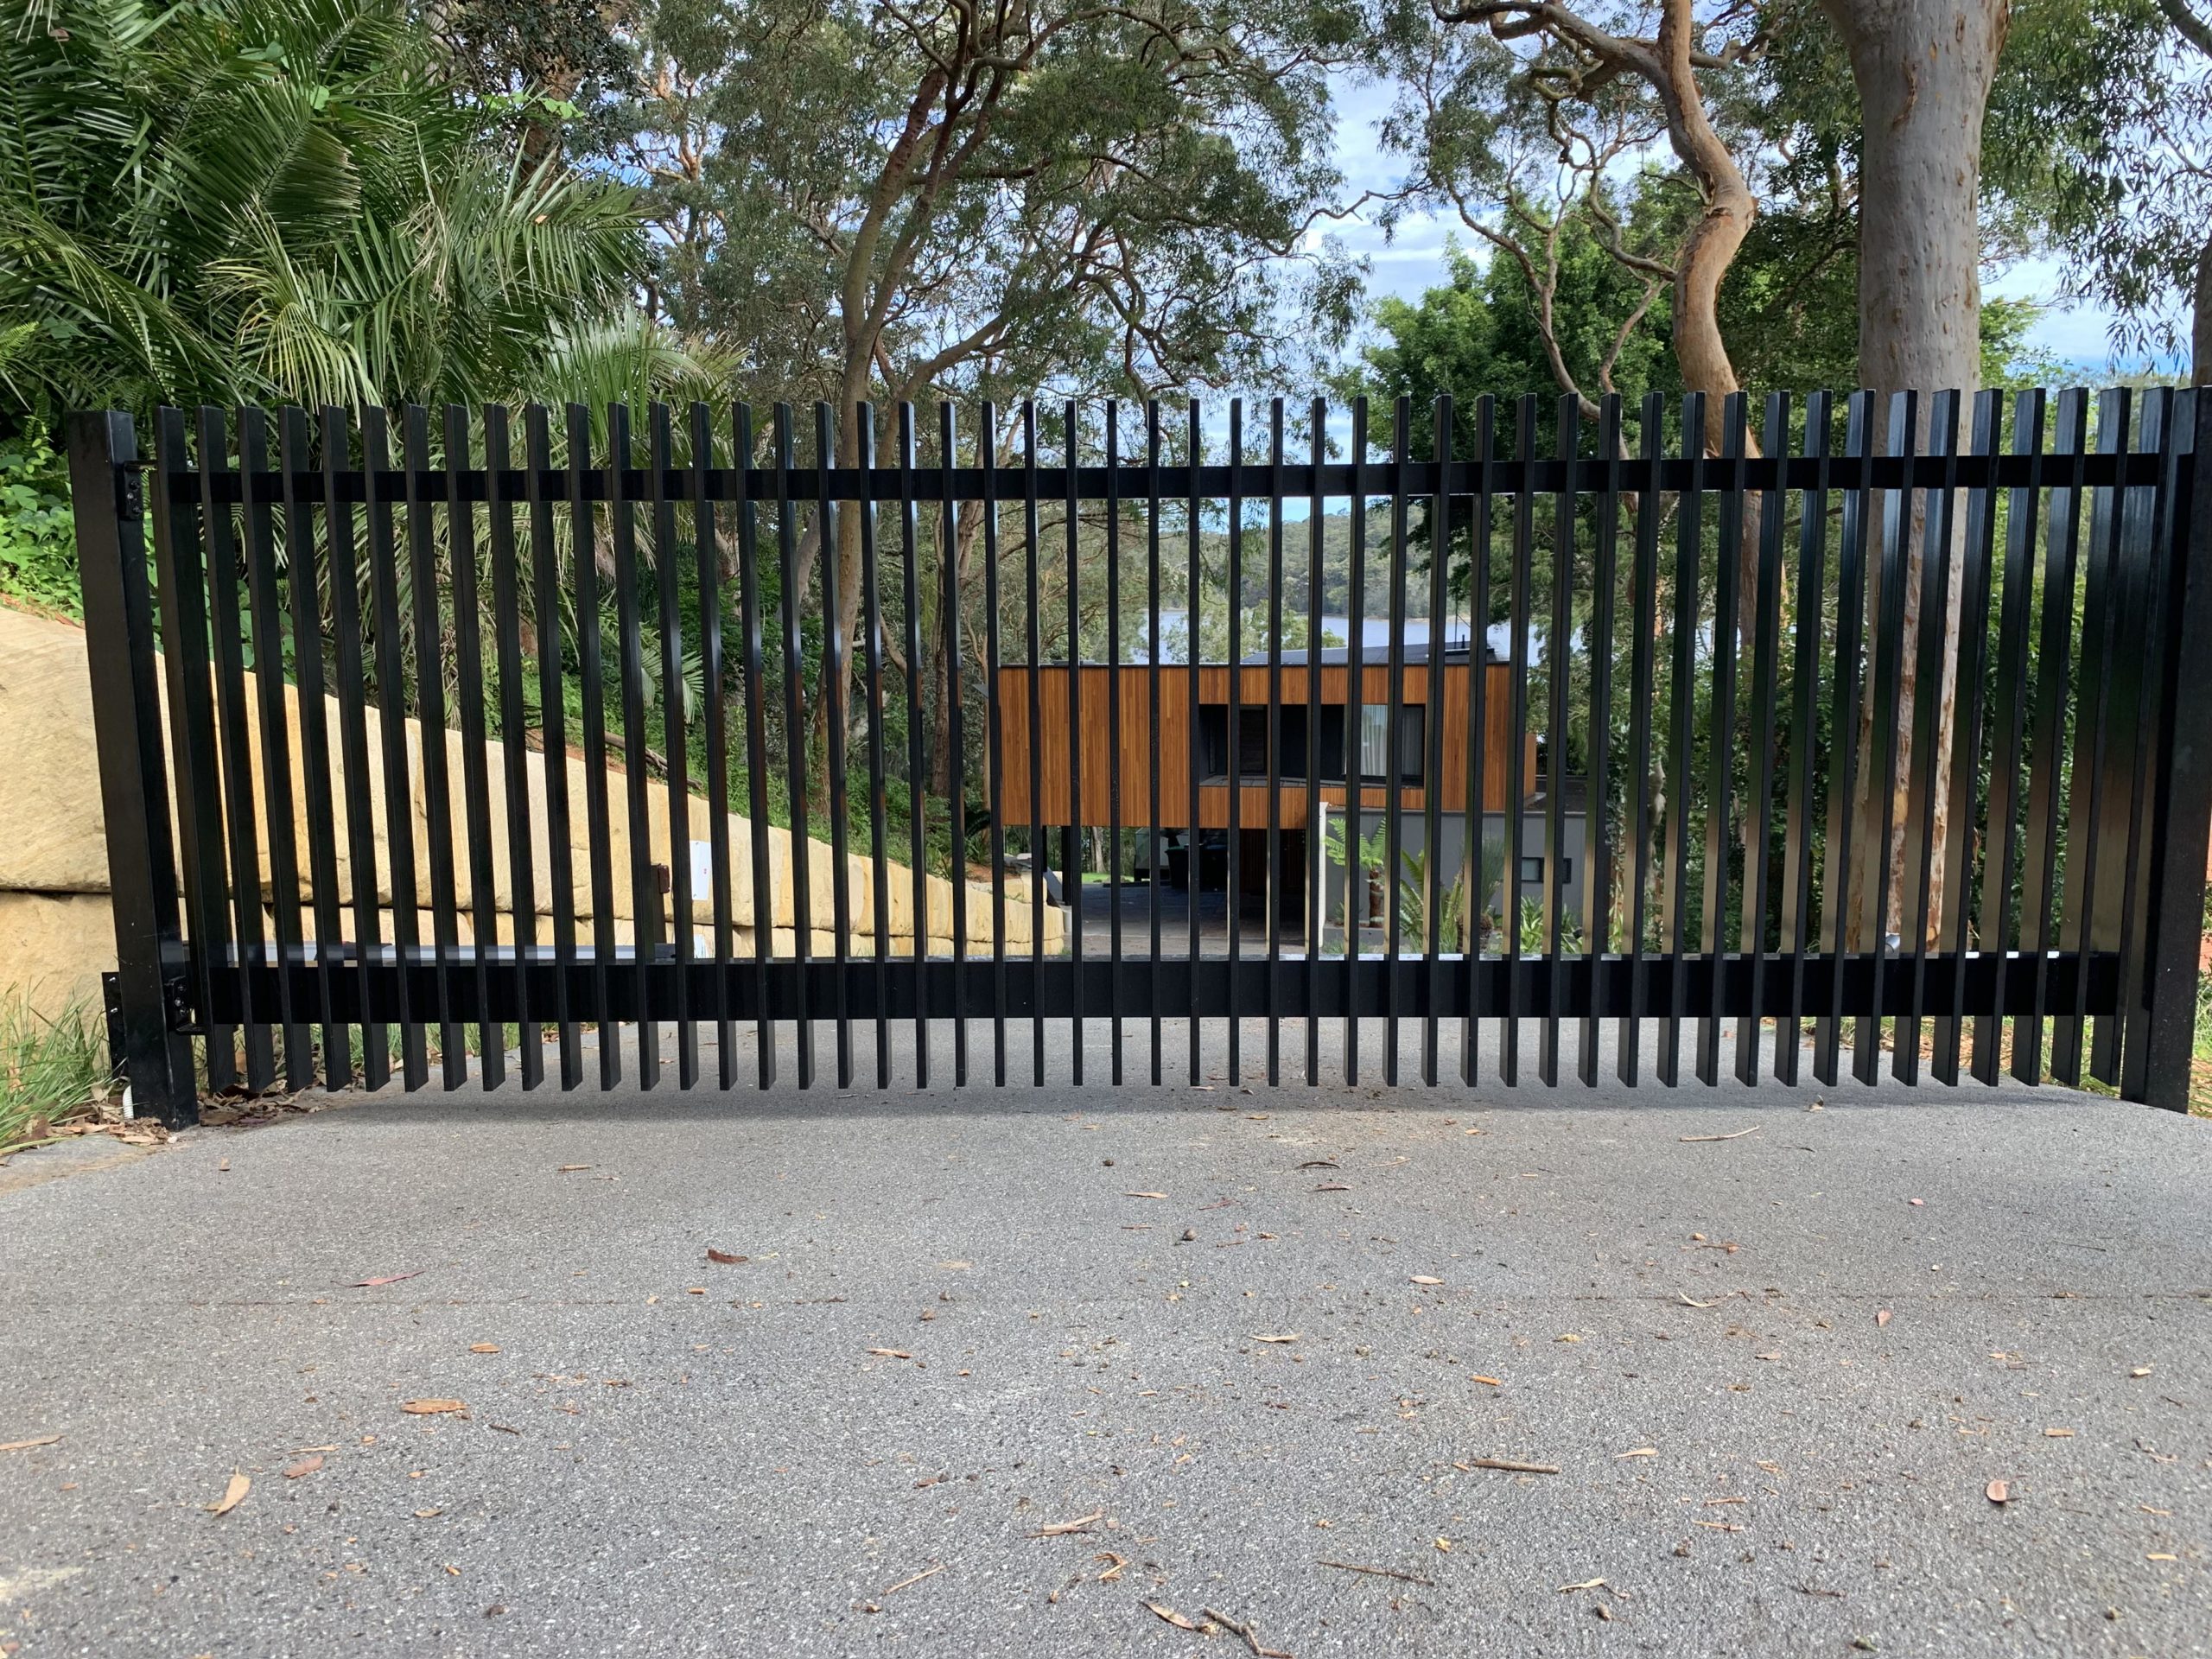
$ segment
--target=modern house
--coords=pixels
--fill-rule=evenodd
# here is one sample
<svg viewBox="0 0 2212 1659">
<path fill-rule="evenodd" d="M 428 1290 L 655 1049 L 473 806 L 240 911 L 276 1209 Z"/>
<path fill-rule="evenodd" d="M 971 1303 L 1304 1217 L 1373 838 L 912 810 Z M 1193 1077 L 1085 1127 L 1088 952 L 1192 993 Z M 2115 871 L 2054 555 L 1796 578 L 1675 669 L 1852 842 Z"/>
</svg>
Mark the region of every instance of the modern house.
<svg viewBox="0 0 2212 1659">
<path fill-rule="evenodd" d="M 1001 817 L 1009 825 L 1160 828 L 1169 849 L 1156 861 L 1167 879 L 1215 891 L 1226 884 L 1232 787 L 1237 793 L 1240 881 L 1249 901 L 1268 891 L 1270 665 L 1249 657 L 1240 666 L 1198 664 L 1158 664 L 1155 721 L 1153 664 L 1003 664 L 995 682 L 1001 733 Z M 1281 728 L 1274 790 L 1285 875 L 1277 899 L 1286 929 L 1302 929 L 1307 842 L 1357 810 L 1363 836 L 1382 823 L 1395 792 L 1403 850 L 1421 854 L 1431 786 L 1436 791 L 1443 858 L 1439 886 L 1456 881 L 1466 822 L 1474 658 L 1464 641 L 1448 641 L 1434 663 L 1426 642 L 1407 643 L 1395 741 L 1389 728 L 1392 670 L 1387 651 L 1369 647 L 1361 659 L 1357 737 L 1347 742 L 1352 672 L 1346 647 L 1283 652 L 1275 696 Z M 1480 804 L 1490 839 L 1502 844 L 1510 780 L 1510 669 L 1486 651 L 1483 665 Z M 1525 820 L 1522 891 L 1541 894 L 1544 851 L 1537 741 L 1527 732 L 1520 739 Z M 1332 926 L 1342 917 L 1342 860 L 1337 860 L 1325 914 Z M 1433 779 L 1428 773 L 1431 720 L 1441 722 L 1440 767 Z M 1314 702 L 1319 702 L 1319 777 L 1308 775 Z M 1231 744 L 1231 674 L 1240 704 Z M 1348 757 L 1357 764 L 1357 800 L 1347 776 Z M 1152 792 L 1156 737 L 1159 788 L 1156 817 Z"/>
</svg>

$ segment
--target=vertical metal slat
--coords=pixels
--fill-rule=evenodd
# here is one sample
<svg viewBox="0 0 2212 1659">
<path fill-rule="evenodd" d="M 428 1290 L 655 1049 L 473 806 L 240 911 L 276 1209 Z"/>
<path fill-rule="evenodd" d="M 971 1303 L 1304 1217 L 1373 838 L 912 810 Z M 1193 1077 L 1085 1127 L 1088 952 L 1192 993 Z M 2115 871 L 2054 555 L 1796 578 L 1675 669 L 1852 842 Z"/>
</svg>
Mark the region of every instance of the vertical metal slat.
<svg viewBox="0 0 2212 1659">
<path fill-rule="evenodd" d="M 1814 1076 L 1829 1087 L 1839 1082 L 1847 958 L 1854 934 L 1852 884 L 1853 837 L 1857 819 L 1858 741 L 1866 647 L 1867 562 L 1872 497 L 1865 480 L 1872 448 L 1872 394 L 1858 391 L 1847 399 L 1845 460 L 1857 464 L 1842 499 L 1838 543 L 1837 619 L 1830 706 L 1831 754 L 1828 772 L 1828 810 L 1821 899 L 1824 950 L 1830 961 L 1831 985 L 1827 1010 L 1815 1025 Z"/>
<path fill-rule="evenodd" d="M 1948 1007 L 1965 1007 L 1976 817 L 1976 783 L 1981 763 L 1985 697 L 1984 672 L 1996 510 L 1994 486 L 1981 483 L 1969 490 L 1964 536 L 1953 741 L 1948 780 L 1947 836 L 1942 864 L 1943 909 L 1929 921 L 1951 963 Z M 1987 472 L 1999 452 L 1999 394 L 1986 391 L 1975 395 L 1973 410 L 1970 452 Z M 1954 1014 L 1937 1017 L 1933 1033 L 1935 1077 L 1945 1084 L 1957 1084 L 1962 1022 Z"/>
<path fill-rule="evenodd" d="M 353 512 L 337 483 L 352 455 L 346 412 L 327 406 L 320 415 L 323 493 L 340 721 L 340 755 L 346 800 L 348 857 L 351 868 L 356 960 L 365 964 L 381 957 L 377 855 L 369 779 L 359 579 L 355 557 Z M 391 1077 L 388 1027 L 381 1020 L 362 1026 L 363 1082 L 369 1090 L 381 1088 Z M 365 1019 L 375 1012 L 366 976 L 362 984 L 360 1011 Z"/>
<path fill-rule="evenodd" d="M 1441 877 L 1444 739 L 1448 697 L 1447 582 L 1450 548 L 1452 405 L 1448 395 L 1438 397 L 1433 410 L 1432 448 L 1437 482 L 1428 507 L 1428 652 L 1425 683 L 1422 894 L 1424 947 L 1421 1075 L 1425 1086 L 1434 1087 L 1438 1081 L 1438 1015 L 1440 1003 L 1443 889 Z"/>
<path fill-rule="evenodd" d="M 529 514 L 542 753 L 543 757 L 554 988 L 550 1011 L 556 1024 L 561 1090 L 575 1090 L 582 1081 L 580 1023 L 574 1018 L 568 968 L 576 959 L 575 892 L 565 709 L 564 629 L 561 611 L 562 580 L 553 524 L 560 486 L 552 480 L 550 416 L 544 406 L 532 403 L 524 409 L 524 489 Z"/>
<path fill-rule="evenodd" d="M 688 410 L 689 490 L 691 509 L 701 659 L 702 725 L 705 761 L 714 938 L 715 1036 L 719 1086 L 726 1091 L 735 1086 L 735 1031 L 731 1006 L 734 944 L 734 906 L 729 838 L 730 804 L 725 682 L 723 572 L 715 505 L 709 486 L 715 469 L 712 415 L 705 403 L 693 402 Z"/>
<path fill-rule="evenodd" d="M 1589 1010 L 1581 1025 L 1578 1074 L 1586 1087 L 1599 1083 L 1601 1024 L 1611 1010 L 1605 980 L 1607 960 L 1612 954 L 1611 881 L 1615 863 L 1611 836 L 1611 789 L 1615 617 L 1618 588 L 1622 404 L 1618 393 L 1607 393 L 1600 405 L 1598 442 L 1599 481 L 1589 620 L 1588 753 L 1585 807 L 1583 950 L 1592 975 Z"/>
<path fill-rule="evenodd" d="M 1562 935 L 1567 921 L 1561 861 L 1565 855 L 1565 797 L 1569 695 L 1572 678 L 1573 597 L 1578 505 L 1577 477 L 1580 443 L 1580 398 L 1567 393 L 1558 399 L 1555 456 L 1563 471 L 1563 483 L 1554 497 L 1551 612 L 1544 645 L 1549 703 L 1545 744 L 1545 798 L 1542 909 L 1548 996 L 1540 1037 L 1539 1074 L 1547 1086 L 1556 1088 L 1559 1079 L 1559 1008 L 1564 998 Z"/>
<path fill-rule="evenodd" d="M 267 419 L 264 410 L 250 405 L 239 411 L 238 444 L 241 474 L 256 484 L 249 489 L 241 519 L 249 575 L 249 607 L 259 721 L 263 812 L 266 825 L 276 960 L 288 969 L 277 976 L 277 1013 L 284 1035 L 284 1087 L 296 1092 L 311 1085 L 313 1075 L 310 1033 L 296 1007 L 291 965 L 303 944 L 296 825 L 292 798 L 294 776 L 283 662 L 283 610 L 276 568 L 271 502 L 257 483 L 268 467 Z"/>
<path fill-rule="evenodd" d="M 1903 1082 L 1918 1082 L 1929 938 L 1936 922 L 1931 913 L 1939 756 L 1947 734 L 1938 729 L 1945 712 L 1941 690 L 1945 663 L 1958 446 L 1959 398 L 1956 391 L 1944 391 L 1931 401 L 1927 454 L 1942 462 L 1940 485 L 1923 495 L 1923 551 L 1919 579 L 1919 639 L 1916 702 L 1908 778 L 1904 874 L 1910 886 L 1901 899 L 1902 949 L 1910 949 L 1910 1013 L 1893 1026 L 1892 1071 Z"/>
<path fill-rule="evenodd" d="M 755 444 L 751 409 L 741 403 L 733 411 L 733 473 L 740 594 L 740 621 L 744 652 L 743 679 L 746 732 L 757 1071 L 759 1086 L 766 1090 L 777 1079 L 776 1028 L 770 998 L 775 910 L 769 816 L 767 725 L 770 702 L 766 663 L 764 607 L 760 590 L 757 505 L 749 484 Z"/>
<path fill-rule="evenodd" d="M 1752 682 L 1748 715 L 1753 733 L 1745 760 L 1754 791 L 1746 812 L 1746 862 L 1742 882 L 1740 946 L 1750 972 L 1751 1003 L 1738 1022 L 1736 1074 L 1740 1082 L 1755 1084 L 1759 1070 L 1759 1039 L 1767 1001 L 1767 922 L 1772 905 L 1770 857 L 1777 715 L 1777 699 L 1783 579 L 1783 534 L 1787 498 L 1779 486 L 1788 453 L 1789 410 L 1787 394 L 1772 393 L 1766 399 L 1762 441 L 1764 454 L 1775 461 L 1777 487 L 1761 493 L 1752 634 Z M 1783 1042 L 1791 1035 L 1777 1027 L 1777 1066 Z"/>
<path fill-rule="evenodd" d="M 792 494 L 793 442 L 791 409 L 779 402 L 773 414 L 774 503 L 776 507 L 781 626 L 783 709 L 789 814 L 790 866 L 793 909 L 793 947 L 798 1005 L 795 1030 L 798 1086 L 804 1090 L 813 1086 L 815 1066 L 811 1000 L 809 995 L 807 966 L 811 957 L 811 854 L 808 806 L 809 773 L 808 739 L 803 702 L 804 669 L 800 582 L 797 561 L 796 506 Z M 918 918 L 918 936 L 926 929 Z"/>
<path fill-rule="evenodd" d="M 628 406 L 613 403 L 607 409 L 607 463 L 605 474 L 613 549 L 617 614 L 624 778 L 632 903 L 638 1082 L 642 1090 L 656 1087 L 661 1071 L 656 968 L 661 948 L 662 897 L 652 855 L 641 598 L 635 522 L 635 496 L 630 482 L 632 452 Z"/>
<path fill-rule="evenodd" d="M 1833 416 L 1831 394 L 1816 391 L 1807 400 L 1803 454 L 1815 463 L 1815 480 L 1802 499 L 1794 598 L 1796 620 L 1790 680 L 1792 708 L 1789 743 L 1784 865 L 1781 887 L 1780 943 L 1788 954 L 1789 1011 L 1776 1033 L 1773 1076 L 1793 1087 L 1798 1082 L 1803 1039 L 1807 958 L 1814 945 L 1814 798 L 1818 772 L 1816 747 L 1827 574 L 1827 519 Z"/>
<path fill-rule="evenodd" d="M 333 983 L 341 942 L 327 711 L 320 588 L 316 574 L 312 498 L 301 485 L 308 474 L 309 434 L 304 410 L 288 407 L 280 415 L 281 500 L 284 510 L 286 556 L 290 579 L 293 666 L 300 724 L 303 819 L 308 831 L 309 877 L 315 931 L 316 1001 L 320 1008 L 325 1086 L 340 1088 L 351 1080 L 350 1033 L 334 1018 Z M 180 760 L 179 787 L 183 785 L 185 767 Z M 190 863 L 187 861 L 187 892 L 190 892 Z"/>
<path fill-rule="evenodd" d="M 1743 462 L 1748 448 L 1746 399 L 1742 392 L 1731 392 L 1723 404 L 1723 458 L 1728 485 L 1720 500 L 1713 645 L 1713 671 L 1707 746 L 1707 835 L 1700 944 L 1708 976 L 1698 1030 L 1696 1067 L 1698 1079 L 1709 1086 L 1718 1082 L 1720 1012 L 1727 963 L 1726 925 L 1732 834 L 1732 797 L 1736 752 L 1736 687 L 1741 652 L 1740 576 L 1744 510 Z"/>
<path fill-rule="evenodd" d="M 570 403 L 566 409 L 567 440 L 564 480 L 571 526 L 572 568 L 578 640 L 579 720 L 582 750 L 593 940 L 593 966 L 588 1016 L 595 1024 L 601 1088 L 612 1089 L 621 1077 L 620 1027 L 613 1016 L 608 972 L 616 951 L 612 848 L 612 817 L 607 780 L 601 590 L 594 515 L 585 482 L 592 468 L 590 414 L 584 406 Z"/>
<path fill-rule="evenodd" d="M 827 403 L 814 405 L 817 489 L 816 506 L 823 576 L 823 658 L 819 694 L 826 741 L 826 791 L 830 833 L 836 1074 L 839 1089 L 852 1087 L 854 1071 L 849 1012 L 849 973 L 853 920 L 849 867 L 849 808 L 847 768 L 848 719 L 845 700 L 851 677 L 849 642 L 843 626 L 844 584 L 838 522 L 839 508 L 832 498 L 830 477 L 837 461 L 835 415 Z"/>
<path fill-rule="evenodd" d="M 2025 941 L 2013 894 L 2020 871 L 2020 779 L 2028 706 L 2028 669 L 2034 588 L 2034 556 L 2043 492 L 2031 482 L 2008 490 L 1999 625 L 1999 659 L 1992 695 L 1993 743 L 1979 932 L 1980 949 L 1995 955 L 1995 977 L 1988 1011 L 1974 1020 L 1972 1070 L 1978 1081 L 1994 1085 L 2001 1077 L 2004 1018 L 2010 982 Z M 2012 455 L 2038 461 L 2045 444 L 2046 397 L 2040 389 L 2018 393 L 2014 403 L 2011 449 Z"/>
<path fill-rule="evenodd" d="M 478 1018 L 479 1073 L 485 1089 L 496 1088 L 505 1078 L 503 1023 L 487 1018 L 489 982 L 487 962 L 497 946 L 498 906 L 493 861 L 484 703 L 485 683 L 474 508 L 463 493 L 463 476 L 472 458 L 467 411 L 449 404 L 444 412 L 448 552 L 454 620 L 455 675 L 474 945 L 470 952 Z"/>
<path fill-rule="evenodd" d="M 677 1024 L 678 1087 L 688 1090 L 696 1085 L 699 1065 L 697 1029 L 690 1004 L 690 967 L 694 957 L 694 897 L 691 882 L 688 728 L 684 714 L 683 656 L 676 503 L 669 485 L 673 465 L 672 416 L 668 405 L 657 401 L 650 404 L 648 443 L 654 564 L 659 610 L 659 660 L 663 747 L 666 759 L 670 861 L 670 915 L 676 968 L 666 1003 Z"/>
<path fill-rule="evenodd" d="M 543 1075 L 543 1033 L 532 1007 L 529 967 L 537 948 L 537 893 L 531 846 L 532 812 L 526 738 L 526 691 L 521 660 L 522 603 L 514 532 L 513 493 L 507 486 L 512 458 L 508 410 L 493 404 L 484 410 L 486 474 L 487 480 L 487 535 L 491 550 L 495 648 L 499 664 L 499 714 L 505 804 L 514 985 L 518 1030 L 518 1070 L 524 1091 L 541 1086 Z M 556 758 L 548 752 L 547 785 Z"/>
<path fill-rule="evenodd" d="M 264 938 L 258 849 L 244 678 L 244 639 L 238 599 L 238 562 L 228 503 L 219 499 L 214 481 L 219 474 L 230 479 L 228 434 L 221 410 L 202 406 L 198 421 L 202 524 L 207 543 L 207 599 L 215 679 L 215 705 L 224 823 L 228 849 L 245 1067 L 245 1087 L 257 1093 L 273 1082 L 274 1065 L 270 1028 L 255 1006 L 252 969 L 262 957 Z"/>
</svg>

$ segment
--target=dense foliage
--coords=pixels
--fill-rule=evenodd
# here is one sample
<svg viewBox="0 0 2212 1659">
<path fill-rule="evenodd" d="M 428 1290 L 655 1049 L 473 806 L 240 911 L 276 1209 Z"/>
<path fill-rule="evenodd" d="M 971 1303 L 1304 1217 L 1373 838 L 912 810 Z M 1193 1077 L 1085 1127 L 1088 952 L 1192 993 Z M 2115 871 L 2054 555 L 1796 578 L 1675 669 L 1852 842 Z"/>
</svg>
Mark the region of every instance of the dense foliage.
<svg viewBox="0 0 2212 1659">
<path fill-rule="evenodd" d="M 1087 460 L 1103 453 L 1099 397 L 1122 397 L 1121 454 L 1141 451 L 1143 397 L 1208 389 L 1459 399 L 1461 452 L 1474 442 L 1472 393 L 1538 394 L 1544 444 L 1562 394 L 1593 412 L 1605 392 L 1668 394 L 1669 443 L 1684 389 L 1847 387 L 1859 378 L 1864 120 L 1845 44 L 1816 0 L 1698 7 L 1674 0 L 1593 11 L 1499 0 L 1441 18 L 1425 0 L 1049 0 L 1000 8 L 840 0 L 17 0 L 0 41 L 0 593 L 63 612 L 75 607 L 54 418 L 67 407 L 237 402 L 380 405 L 702 398 L 761 405 L 795 403 L 794 448 L 813 450 L 812 399 L 834 406 L 830 442 L 849 455 L 863 437 L 893 454 L 899 400 L 922 404 L 918 448 L 935 453 L 934 399 L 960 399 L 959 455 L 1022 454 L 1021 396 L 1090 399 L 1074 442 Z M 2019 0 L 1988 99 L 1979 217 L 1986 264 L 2050 254 L 2121 315 L 2127 340 L 2171 348 L 2205 248 L 2203 51 L 2184 0 Z M 893 820 L 982 766 L 986 526 L 973 511 L 878 525 L 885 569 L 957 568 L 957 619 L 934 578 L 887 596 Z M 687 702 L 767 719 L 770 811 L 830 766 L 818 675 L 709 684 L 695 645 L 677 664 Z M 1441 212 L 1462 232 L 1420 300 L 1363 300 L 1361 265 L 1331 233 L 1354 210 L 1385 225 Z M 792 614 L 807 662 L 857 601 L 858 525 L 793 511 Z M 1075 528 L 1083 606 L 1068 638 L 1063 576 L 1045 575 L 1046 654 L 1145 650 L 1144 607 L 1126 592 L 1109 640 L 1102 524 Z M 2024 350 L 2033 308 L 1971 296 L 1984 385 L 2057 378 L 2063 367 Z M 1337 92 L 1363 76 L 1386 97 L 1385 181 L 1363 201 L 1344 181 Z M 614 639 L 617 616 L 581 614 L 565 539 L 558 613 L 528 618 L 530 651 L 561 651 L 568 731 L 587 693 L 575 664 L 585 629 Z M 1197 603 L 1200 648 L 1227 644 L 1226 524 L 1199 526 L 1209 589 Z M 695 549 L 682 527 L 646 559 L 678 558 L 683 635 L 698 638 Z M 954 638 L 968 655 L 964 751 L 944 716 Z M 1026 540 L 999 525 L 1000 593 L 1018 609 Z M 1234 603 L 1251 640 L 1272 597 L 1246 586 Z M 1687 26 L 1686 68 L 1645 50 Z M 1269 435 L 1257 410 L 1247 418 L 1247 459 L 1263 461 Z M 1048 465 L 1071 442 L 1052 415 L 1039 439 Z M 519 737 L 551 728 L 531 684 Z M 667 763 L 665 732 L 649 714 L 646 764 Z M 641 631 L 645 672 L 663 673 L 651 618 Z M 762 605 L 780 606 L 785 576 L 770 560 Z M 448 635 L 457 620 L 444 587 L 431 613 Z"/>
<path fill-rule="evenodd" d="M 0 395 L 16 416 L 104 404 L 143 409 L 155 402 L 474 400 L 648 385 L 632 293 L 646 270 L 646 245 L 632 191 L 615 179 L 526 159 L 519 132 L 535 95 L 470 101 L 456 96 L 432 44 L 398 0 L 193 0 L 161 9 L 134 0 L 57 0 L 0 35 Z"/>
</svg>

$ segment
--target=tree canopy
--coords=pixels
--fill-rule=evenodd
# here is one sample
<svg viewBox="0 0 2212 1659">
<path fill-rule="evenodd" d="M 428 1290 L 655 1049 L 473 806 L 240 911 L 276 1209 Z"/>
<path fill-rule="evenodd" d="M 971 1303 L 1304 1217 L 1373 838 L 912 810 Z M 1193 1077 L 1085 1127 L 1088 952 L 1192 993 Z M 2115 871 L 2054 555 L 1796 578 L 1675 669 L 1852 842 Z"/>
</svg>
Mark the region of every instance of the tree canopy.
<svg viewBox="0 0 2212 1659">
<path fill-rule="evenodd" d="M 529 162 L 519 137 L 537 97 L 457 98 L 431 41 L 397 0 L 193 0 L 160 10 L 135 0 L 57 0 L 42 16 L 0 35 L 0 386 L 16 411 L 208 399 L 359 403 L 613 391 L 647 385 L 671 355 L 639 327 L 631 296 L 649 266 L 634 192 L 614 177 Z"/>
</svg>

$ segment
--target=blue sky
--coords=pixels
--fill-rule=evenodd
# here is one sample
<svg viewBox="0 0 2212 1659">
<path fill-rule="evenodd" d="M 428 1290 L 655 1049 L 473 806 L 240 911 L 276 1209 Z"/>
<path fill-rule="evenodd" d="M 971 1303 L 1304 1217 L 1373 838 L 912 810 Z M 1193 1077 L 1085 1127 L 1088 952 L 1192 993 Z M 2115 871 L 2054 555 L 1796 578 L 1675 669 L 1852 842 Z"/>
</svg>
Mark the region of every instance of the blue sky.
<svg viewBox="0 0 2212 1659">
<path fill-rule="evenodd" d="M 2107 315 L 2094 306 L 2064 307 L 2057 302 L 2059 266 L 2054 260 L 2032 258 L 1985 275 L 1985 296 L 2030 300 L 2050 306 L 2030 332 L 2029 344 L 2045 348 L 2089 382 L 2103 378 L 2110 371 Z M 1370 262 L 1369 295 L 1414 298 L 1443 279 L 1446 238 L 1455 229 L 1463 245 L 1472 240 L 1450 215 L 1433 215 L 1402 220 L 1389 241 L 1374 224 L 1354 219 L 1334 226 L 1334 234 Z M 1388 91 L 1344 79 L 1333 87 L 1338 111 L 1338 161 L 1354 190 L 1387 187 L 1396 180 L 1397 164 L 1378 150 L 1375 125 L 1389 106 Z"/>
</svg>

